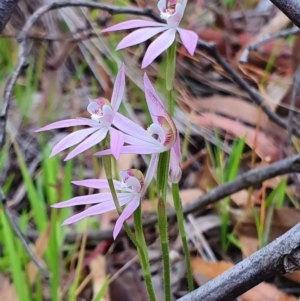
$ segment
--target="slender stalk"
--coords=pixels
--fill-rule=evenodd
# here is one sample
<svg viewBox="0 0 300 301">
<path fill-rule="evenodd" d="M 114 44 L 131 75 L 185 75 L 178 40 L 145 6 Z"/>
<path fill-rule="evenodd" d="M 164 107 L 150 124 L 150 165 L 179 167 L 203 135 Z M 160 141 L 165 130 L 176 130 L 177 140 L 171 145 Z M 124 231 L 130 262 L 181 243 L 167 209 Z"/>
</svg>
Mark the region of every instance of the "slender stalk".
<svg viewBox="0 0 300 301">
<path fill-rule="evenodd" d="M 187 274 L 188 288 L 190 292 L 194 290 L 193 278 L 192 273 L 190 261 L 190 255 L 187 242 L 185 230 L 184 225 L 184 220 L 181 202 L 179 194 L 179 189 L 178 184 L 172 184 L 172 194 L 174 203 L 174 207 L 176 214 L 178 226 L 182 242 L 185 261 Z"/>
<path fill-rule="evenodd" d="M 162 256 L 163 266 L 164 291 L 165 295 L 165 301 L 171 301 L 170 267 L 169 249 L 168 242 L 168 228 L 166 206 L 166 201 L 168 182 L 168 175 L 170 159 L 170 151 L 159 154 L 159 158 L 157 174 L 158 198 L 159 196 L 158 205 L 158 227 L 160 239 Z M 176 40 L 167 50 L 166 84 L 167 96 L 167 104 L 168 112 L 172 115 L 174 107 L 173 93 L 172 94 L 176 62 Z"/>
<path fill-rule="evenodd" d="M 141 265 L 142 271 L 144 277 L 149 298 L 150 301 L 156 301 L 154 292 L 151 280 L 151 275 L 148 255 L 146 243 L 144 237 L 142 230 L 142 222 L 140 216 L 140 220 L 137 224 L 136 232 L 137 236 L 136 238 L 135 236 L 126 222 L 123 223 L 123 227 L 128 236 L 131 240 L 135 246 L 138 252 L 139 260 Z M 116 208 L 119 215 L 121 214 L 122 210 L 121 206 L 119 204 L 115 188 L 113 183 L 112 172 L 111 160 L 111 156 L 103 156 L 103 163 L 108 183 L 113 199 Z M 140 206 L 136 211 L 140 210 Z"/>
<path fill-rule="evenodd" d="M 173 44 L 167 49 L 167 58 L 166 79 L 167 99 L 167 107 L 168 111 L 171 116 L 173 115 L 174 107 L 175 105 L 173 97 L 173 87 L 175 74 L 176 60 L 176 39 Z"/>
<path fill-rule="evenodd" d="M 139 254 L 140 259 L 142 268 L 143 275 L 145 282 L 148 294 L 149 299 L 150 301 L 154 301 L 156 300 L 155 295 L 152 284 L 150 266 L 147 248 L 146 242 L 144 237 L 142 221 L 141 206 L 140 206 L 135 210 L 134 215 L 134 225 L 136 233 L 136 238 L 139 242 L 141 246 L 142 250 L 138 250 L 138 253 L 143 253 L 143 255 Z"/>
<path fill-rule="evenodd" d="M 159 196 L 158 203 L 158 226 L 160 238 L 163 266 L 163 273 L 165 301 L 171 301 L 171 295 L 170 274 L 170 260 L 169 256 L 168 237 L 168 227 L 166 213 L 166 204 L 164 200 L 160 197 Z"/>
<path fill-rule="evenodd" d="M 108 184 L 112 195 L 115 206 L 119 215 L 122 213 L 122 209 L 120 205 L 119 204 L 115 188 L 113 182 L 112 174 L 111 161 L 111 156 L 104 156 L 103 159 L 103 163 L 106 175 L 107 181 L 108 179 Z M 123 224 L 124 229 L 127 234 L 133 243 L 137 248 L 140 248 L 138 241 L 137 242 L 136 238 L 126 222 L 126 220 Z"/>
<path fill-rule="evenodd" d="M 170 151 L 160 154 L 158 165 L 157 180 L 159 194 L 158 207 L 158 227 L 160 238 L 163 266 L 164 289 L 165 297 L 165 301 L 170 301 L 171 299 L 170 271 L 170 263 L 168 241 L 168 228 L 166 206 L 166 202 L 168 179 L 168 175 L 170 156 Z"/>
</svg>

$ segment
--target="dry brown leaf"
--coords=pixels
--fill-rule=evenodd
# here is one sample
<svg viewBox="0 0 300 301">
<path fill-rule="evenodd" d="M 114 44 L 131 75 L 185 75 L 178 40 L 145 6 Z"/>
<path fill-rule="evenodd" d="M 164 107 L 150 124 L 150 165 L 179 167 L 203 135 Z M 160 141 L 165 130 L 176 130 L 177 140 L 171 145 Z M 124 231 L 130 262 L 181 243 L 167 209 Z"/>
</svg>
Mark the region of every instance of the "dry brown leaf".
<svg viewBox="0 0 300 301">
<path fill-rule="evenodd" d="M 268 162 L 272 162 L 278 160 L 279 158 L 278 141 L 275 141 L 273 138 L 261 131 L 257 131 L 257 130 L 251 127 L 230 119 L 223 117 L 211 114 L 204 114 L 193 117 L 193 122 L 198 125 L 204 127 L 218 127 L 237 137 L 241 138 L 246 136 L 245 141 L 249 147 L 253 148 L 254 146 L 257 154 L 260 158 Z"/>
<path fill-rule="evenodd" d="M 291 76 L 283 76 L 275 73 L 271 75 L 270 75 L 266 89 L 266 93 L 265 97 L 267 103 L 274 112 L 278 106 L 281 106 L 281 104 L 284 100 L 285 96 L 291 85 L 292 80 Z"/>
<path fill-rule="evenodd" d="M 198 285 L 202 285 L 204 280 L 208 281 L 213 279 L 233 266 L 233 264 L 229 262 L 222 261 L 218 262 L 208 262 L 198 257 L 191 260 L 192 269 L 194 277 Z M 297 301 L 298 299 L 292 296 L 287 295 L 280 291 L 274 286 L 263 282 L 241 295 L 241 299 L 244 301 Z"/>
<path fill-rule="evenodd" d="M 214 187 L 218 186 L 218 184 L 213 175 L 209 164 L 209 159 L 207 154 L 204 158 L 203 168 L 200 169 L 197 174 L 197 185 L 201 190 L 206 191 L 207 191 L 208 187 Z"/>
<path fill-rule="evenodd" d="M 240 98 L 230 96 L 214 95 L 207 98 L 195 99 L 189 103 L 191 107 L 195 112 L 200 113 L 206 111 L 213 113 L 218 113 L 232 118 L 236 120 L 240 120 L 248 124 L 255 126 L 257 122 L 257 118 L 260 110 L 260 108 Z M 268 119 L 266 115 L 263 115 L 260 120 L 260 126 L 264 130 Z"/>
<path fill-rule="evenodd" d="M 289 230 L 294 226 L 300 221 L 300 209 L 284 207 L 282 208 L 274 209 L 270 230 L 269 237 L 269 241 L 273 240 L 280 236 Z M 257 237 L 257 232 L 255 223 L 252 211 L 245 212 L 245 210 L 234 209 L 230 208 L 230 217 L 238 224 L 235 228 L 235 232 L 238 237 L 240 236 Z M 258 217 L 260 215 L 260 209 L 256 209 Z"/>
<path fill-rule="evenodd" d="M 99 254 L 99 255 L 95 257 L 90 261 L 89 266 L 91 272 L 91 276 L 93 289 L 93 295 L 96 296 L 103 286 L 106 280 L 106 275 L 107 277 L 106 270 L 106 261 L 104 256 Z M 108 301 L 110 300 L 108 290 L 107 290 L 103 296 L 102 301 Z"/>
<path fill-rule="evenodd" d="M 240 191 L 235 193 L 230 196 L 231 200 L 238 206 L 241 207 L 245 207 L 247 204 L 249 196 L 249 194 L 247 190 L 242 190 Z M 253 203 L 255 198 L 255 195 L 252 193 L 250 196 L 250 202 Z"/>
<path fill-rule="evenodd" d="M 190 203 L 194 201 L 198 198 L 204 194 L 204 191 L 198 188 L 195 188 L 191 189 L 186 189 L 180 190 L 179 194 L 180 194 L 181 201 L 182 205 L 185 205 Z"/>
<path fill-rule="evenodd" d="M 242 253 L 244 258 L 248 257 L 257 251 L 259 246 L 259 243 L 257 238 L 243 235 L 238 235 L 237 238 L 240 244 L 242 249 Z"/>
<path fill-rule="evenodd" d="M 9 279 L 0 274 L 0 292 L 1 300 L 10 301 L 19 301 L 19 300 L 16 294 L 14 287 L 10 282 Z"/>
<path fill-rule="evenodd" d="M 300 284 L 300 271 L 298 270 L 295 271 L 289 274 L 286 274 L 284 275 L 285 277 L 286 278 L 299 284 Z"/>
<path fill-rule="evenodd" d="M 35 244 L 34 253 L 37 258 L 41 263 L 42 261 L 42 257 L 47 248 L 50 236 L 50 225 L 47 226 L 47 227 L 41 234 L 37 239 Z M 32 262 L 28 263 L 27 268 L 29 279 L 31 285 L 34 284 L 35 280 L 38 270 L 35 264 L 31 261 Z"/>
</svg>

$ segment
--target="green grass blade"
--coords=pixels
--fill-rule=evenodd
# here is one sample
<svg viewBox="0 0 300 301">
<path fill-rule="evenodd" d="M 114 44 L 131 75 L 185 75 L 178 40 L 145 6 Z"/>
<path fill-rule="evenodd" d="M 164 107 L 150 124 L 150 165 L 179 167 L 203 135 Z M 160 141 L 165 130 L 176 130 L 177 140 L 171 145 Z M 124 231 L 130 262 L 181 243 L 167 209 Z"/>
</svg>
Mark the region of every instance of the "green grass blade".
<svg viewBox="0 0 300 301">
<path fill-rule="evenodd" d="M 11 272 L 12 280 L 17 294 L 20 300 L 25 301 L 31 301 L 28 294 L 28 290 L 25 284 L 22 268 L 21 260 L 16 249 L 14 235 L 9 225 L 6 217 L 3 211 L 1 211 L 0 214 L 1 221 L 3 228 L 4 243 L 9 260 Z"/>
</svg>

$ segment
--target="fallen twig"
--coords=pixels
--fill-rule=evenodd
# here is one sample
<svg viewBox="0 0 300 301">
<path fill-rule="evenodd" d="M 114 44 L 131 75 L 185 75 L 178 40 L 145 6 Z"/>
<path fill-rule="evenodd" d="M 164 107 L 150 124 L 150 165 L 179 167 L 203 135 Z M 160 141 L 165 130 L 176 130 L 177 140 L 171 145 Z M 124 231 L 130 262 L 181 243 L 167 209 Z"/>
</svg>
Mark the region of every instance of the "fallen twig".
<svg viewBox="0 0 300 301">
<path fill-rule="evenodd" d="M 272 277 L 282 274 L 290 273 L 300 268 L 300 223 L 265 247 L 250 256 L 233 267 L 194 291 L 177 300 L 178 301 L 231 301 L 258 284 Z"/>
<path fill-rule="evenodd" d="M 233 181 L 213 189 L 201 196 L 193 202 L 183 207 L 183 211 L 184 215 L 192 213 L 209 205 L 213 204 L 226 197 L 234 193 L 252 186 L 257 185 L 268 179 L 285 174 L 296 172 L 300 172 L 300 155 L 296 155 L 264 167 L 251 170 L 238 177 Z M 98 242 L 102 240 L 111 239 L 112 235 L 113 229 L 110 229 L 102 231 L 92 231 L 87 234 L 87 240 L 90 242 Z M 65 238 L 65 242 L 71 244 L 83 235 L 82 234 L 74 233 L 68 233 Z M 157 223 L 157 216 L 154 214 L 143 221 L 143 227 L 151 226 Z M 27 232 L 27 237 L 33 240 L 37 239 L 38 234 L 35 230 Z M 175 212 L 171 209 L 167 211 L 168 219 L 175 218 Z M 128 222 L 129 227 L 133 228 L 133 222 Z"/>
<path fill-rule="evenodd" d="M 18 4 L 19 0 L 1 0 L 0 3 L 0 34 L 3 31 L 8 21 L 14 10 Z"/>
<path fill-rule="evenodd" d="M 157 21 L 161 21 L 160 17 L 155 14 L 151 9 L 147 8 L 143 9 L 129 8 L 123 8 L 111 6 L 93 2 L 81 1 L 61 1 L 59 2 L 54 2 L 50 4 L 44 5 L 35 11 L 26 22 L 21 31 L 18 37 L 19 48 L 18 57 L 18 61 L 12 75 L 9 79 L 7 83 L 4 91 L 4 95 L 2 111 L 0 117 L 0 148 L 2 148 L 4 144 L 5 140 L 5 132 L 7 116 L 9 106 L 9 102 L 11 97 L 13 88 L 23 68 L 27 66 L 27 59 L 29 51 L 28 42 L 27 44 L 29 30 L 38 19 L 48 12 L 54 10 L 66 7 L 86 7 L 94 9 L 97 9 L 109 12 L 111 14 L 130 14 L 150 17 L 151 18 Z"/>
<path fill-rule="evenodd" d="M 276 39 L 281 38 L 283 39 L 286 38 L 291 35 L 295 35 L 300 34 L 300 29 L 298 28 L 289 28 L 273 34 L 268 34 L 257 40 L 251 43 L 243 52 L 239 60 L 240 63 L 247 63 L 248 61 L 249 52 L 257 50 L 259 46 L 266 43 Z"/>
<path fill-rule="evenodd" d="M 147 8 L 143 9 L 129 8 L 122 8 L 106 5 L 91 2 L 79 1 L 62 1 L 60 2 L 55 2 L 43 6 L 36 10 L 27 21 L 20 33 L 18 38 L 19 46 L 18 62 L 13 73 L 8 82 L 4 91 L 3 108 L 0 117 L 0 149 L 3 145 L 5 140 L 5 129 L 8 109 L 13 87 L 20 75 L 22 69 L 26 66 L 26 62 L 28 54 L 28 47 L 27 42 L 29 30 L 38 19 L 49 11 L 67 7 L 85 7 L 103 10 L 113 14 L 130 14 L 150 17 L 151 18 L 157 21 L 162 22 L 159 16 L 154 13 L 151 9 Z M 232 79 L 237 84 L 248 93 L 251 98 L 256 104 L 262 108 L 262 109 L 270 119 L 272 121 L 287 130 L 288 126 L 287 123 L 273 112 L 258 93 L 253 90 L 226 62 L 219 54 L 215 45 L 210 43 L 206 43 L 199 39 L 198 44 L 199 48 L 208 52 Z M 300 132 L 294 128 L 293 133 L 298 137 L 300 137 Z"/>
<path fill-rule="evenodd" d="M 284 129 L 287 130 L 288 126 L 287 122 L 274 113 L 261 96 L 254 90 L 249 86 L 247 82 L 242 79 L 220 55 L 217 50 L 215 44 L 206 43 L 198 39 L 198 47 L 204 50 L 206 50 L 208 54 L 216 60 L 216 61 L 224 70 L 239 87 L 246 92 L 257 105 L 261 107 L 264 113 L 268 116 L 270 120 Z M 300 133 L 297 129 L 293 129 L 292 133 L 296 136 L 300 138 Z"/>
<path fill-rule="evenodd" d="M 300 1 L 296 0 L 270 0 L 273 4 L 287 16 L 296 26 L 300 28 Z"/>
</svg>

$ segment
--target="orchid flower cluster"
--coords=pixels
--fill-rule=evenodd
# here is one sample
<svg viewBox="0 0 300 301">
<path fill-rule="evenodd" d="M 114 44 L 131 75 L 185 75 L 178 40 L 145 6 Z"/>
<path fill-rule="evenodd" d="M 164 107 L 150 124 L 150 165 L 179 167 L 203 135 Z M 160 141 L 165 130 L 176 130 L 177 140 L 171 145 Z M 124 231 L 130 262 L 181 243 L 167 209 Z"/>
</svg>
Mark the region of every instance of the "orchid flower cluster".
<svg viewBox="0 0 300 301">
<path fill-rule="evenodd" d="M 114 180 L 114 185 L 118 198 L 120 206 L 127 205 L 115 224 L 113 236 L 115 239 L 122 227 L 123 223 L 136 209 L 140 203 L 142 197 L 155 174 L 157 163 L 158 154 L 171 149 L 171 161 L 169 173 L 170 181 L 178 182 L 181 176 L 181 170 L 179 165 L 180 155 L 180 142 L 174 122 L 168 113 L 146 74 L 144 76 L 144 87 L 146 100 L 153 123 L 149 126 L 147 130 L 132 121 L 118 112 L 124 93 L 125 85 L 125 68 L 122 64 L 117 75 L 113 90 L 111 101 L 103 98 L 98 98 L 89 102 L 87 109 L 91 119 L 81 118 L 69 119 L 55 122 L 37 130 L 38 132 L 75 126 L 87 126 L 87 128 L 78 130 L 68 135 L 55 145 L 51 153 L 51 157 L 73 146 L 77 146 L 66 156 L 65 161 L 70 159 L 104 140 L 108 134 L 110 138 L 110 148 L 96 152 L 95 156 L 113 155 L 117 160 L 121 154 L 151 154 L 152 156 L 145 178 L 139 170 L 132 169 L 121 171 L 120 175 L 121 181 Z M 77 222 L 85 217 L 104 213 L 116 209 L 111 192 L 101 192 L 101 193 L 78 197 L 53 205 L 56 208 L 60 208 L 79 205 L 96 204 L 80 213 L 73 216 L 64 221 L 65 225 Z M 74 181 L 73 184 L 91 188 L 109 190 L 107 179 L 91 179 L 80 181 Z"/>
<path fill-rule="evenodd" d="M 136 30 L 121 40 L 116 49 L 119 50 L 131 46 L 139 44 L 151 38 L 157 34 L 163 32 L 159 37 L 150 44 L 144 56 L 142 63 L 142 68 L 146 67 L 153 62 L 153 60 L 170 47 L 175 40 L 176 36 L 176 32 L 178 32 L 181 40 L 190 55 L 193 55 L 197 45 L 198 37 L 196 33 L 192 31 L 180 28 L 179 29 L 179 24 L 183 16 L 187 1 L 188 0 L 160 0 L 157 6 L 160 13 L 160 17 L 167 22 L 166 24 L 162 23 L 143 20 L 131 20 L 119 23 L 103 30 L 102 32 L 107 32 L 131 29 L 142 27 L 140 29 Z"/>
<path fill-rule="evenodd" d="M 41 128 L 37 132 L 83 125 L 85 128 L 77 130 L 64 138 L 52 149 L 51 157 L 71 147 L 75 148 L 66 156 L 65 160 L 69 160 L 103 141 L 102 145 L 109 145 L 107 149 L 101 149 L 93 155 L 100 157 L 112 155 L 117 161 L 121 154 L 147 154 L 152 156 L 145 176 L 137 169 L 120 170 L 120 180 L 112 180 L 109 160 L 103 159 L 108 179 L 89 179 L 71 182 L 75 185 L 102 190 L 96 194 L 81 196 L 53 205 L 53 207 L 58 208 L 81 205 L 93 205 L 90 207 L 66 219 L 63 224 L 72 224 L 86 217 L 100 214 L 117 209 L 120 215 L 116 222 L 113 233 L 115 240 L 123 225 L 127 233 L 138 249 L 138 253 L 150 301 L 156 300 L 151 279 L 147 248 L 142 229 L 140 206 L 141 201 L 157 171 L 158 203 L 158 229 L 161 243 L 165 299 L 171 301 L 170 268 L 166 205 L 167 186 L 168 182 L 172 183 L 172 195 L 186 262 L 188 285 L 190 292 L 193 288 L 193 280 L 180 200 L 178 183 L 181 177 L 180 159 L 181 155 L 179 134 L 172 118 L 153 87 L 146 73 L 143 78 L 145 99 L 153 122 L 146 129 L 135 123 L 118 112 L 125 91 L 125 68 L 122 63 L 118 72 L 114 86 L 111 101 L 101 97 L 89 101 L 87 108 L 90 118 L 77 118 L 58 121 Z M 144 20 L 130 20 L 112 26 L 102 31 L 103 33 L 130 29 L 137 29 L 121 40 L 116 49 L 120 49 L 139 44 L 161 33 L 149 46 L 146 51 L 142 63 L 142 68 L 148 67 L 163 51 L 167 51 L 167 64 L 166 87 L 169 109 L 173 104 L 173 97 L 172 93 L 176 62 L 176 39 L 177 33 L 190 56 L 194 54 L 198 40 L 197 33 L 179 27 L 188 0 L 159 0 L 157 7 L 164 23 L 155 22 Z M 133 213 L 136 230 L 136 238 L 132 233 L 125 222 Z"/>
<path fill-rule="evenodd" d="M 120 172 L 120 181 L 115 180 L 114 183 L 120 206 L 126 206 L 116 223 L 113 235 L 115 239 L 122 227 L 124 221 L 132 214 L 139 204 L 148 186 L 155 175 L 158 158 L 158 154 L 170 150 L 169 179 L 172 183 L 178 183 L 181 176 L 180 161 L 181 156 L 179 136 L 175 125 L 149 80 L 147 74 L 144 75 L 144 93 L 153 123 L 146 129 L 135 123 L 118 112 L 125 91 L 125 68 L 123 63 L 118 72 L 114 86 L 111 101 L 101 97 L 90 101 L 87 107 L 90 118 L 81 118 L 69 119 L 55 122 L 37 130 L 37 132 L 76 126 L 85 126 L 86 128 L 78 130 L 66 136 L 52 149 L 51 157 L 71 147 L 75 147 L 64 160 L 69 160 L 88 149 L 101 143 L 109 134 L 110 148 L 96 152 L 95 156 L 113 155 L 117 160 L 121 154 L 152 154 L 151 162 L 145 178 L 140 171 L 132 169 Z M 178 27 L 188 0 L 159 0 L 158 7 L 161 18 L 165 20 L 167 24 L 142 20 L 131 20 L 109 27 L 101 32 L 106 32 L 137 28 L 141 27 L 125 37 L 117 46 L 117 50 L 144 42 L 159 33 L 164 32 L 158 38 L 151 43 L 146 52 L 142 64 L 142 69 L 147 66 L 174 42 L 178 31 L 181 41 L 189 53 L 193 56 L 198 38 L 196 33 Z M 74 223 L 85 217 L 104 213 L 116 208 L 106 179 L 89 179 L 91 180 L 76 181 L 72 184 L 109 191 L 91 195 L 76 197 L 64 202 L 52 206 L 56 208 L 88 204 L 94 204 L 89 208 L 67 219 L 64 224 Z"/>
</svg>

